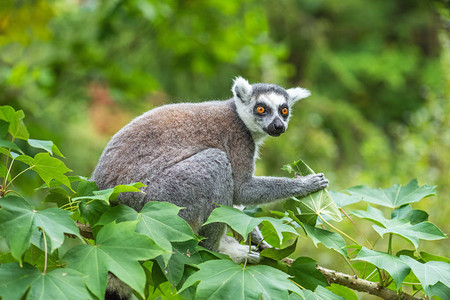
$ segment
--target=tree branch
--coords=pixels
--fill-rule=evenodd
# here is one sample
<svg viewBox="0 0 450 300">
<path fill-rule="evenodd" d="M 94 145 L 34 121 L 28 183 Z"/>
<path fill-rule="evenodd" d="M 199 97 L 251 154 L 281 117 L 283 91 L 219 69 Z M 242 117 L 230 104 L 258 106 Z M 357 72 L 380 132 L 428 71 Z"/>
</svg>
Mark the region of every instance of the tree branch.
<svg viewBox="0 0 450 300">
<path fill-rule="evenodd" d="M 345 286 L 351 289 L 358 291 L 363 292 L 377 296 L 383 299 L 390 300 L 425 300 L 424 298 L 416 297 L 403 292 L 399 294 L 395 291 L 385 287 L 380 286 L 378 283 L 369 281 L 352 276 L 347 274 L 332 270 L 327 269 L 318 265 L 316 267 L 324 276 L 329 284 L 334 283 Z M 76 222 L 82 236 L 89 239 L 93 239 L 92 229 L 87 225 Z M 292 266 L 293 260 L 289 258 L 282 259 L 289 267 Z"/>
<path fill-rule="evenodd" d="M 402 292 L 399 294 L 395 291 L 385 287 L 380 286 L 378 283 L 365 280 L 357 277 L 333 270 L 327 269 L 318 265 L 316 267 L 325 277 L 329 284 L 334 283 L 345 286 L 349 288 L 354 290 L 371 294 L 387 300 L 425 300 L 425 298 L 415 297 L 406 293 Z M 291 266 L 294 260 L 287 258 L 282 260 L 289 266 Z"/>
<path fill-rule="evenodd" d="M 82 223 L 76 222 L 77 225 L 79 229 L 81 235 L 85 238 L 90 239 L 94 239 L 92 231 L 89 225 L 86 225 Z"/>
</svg>

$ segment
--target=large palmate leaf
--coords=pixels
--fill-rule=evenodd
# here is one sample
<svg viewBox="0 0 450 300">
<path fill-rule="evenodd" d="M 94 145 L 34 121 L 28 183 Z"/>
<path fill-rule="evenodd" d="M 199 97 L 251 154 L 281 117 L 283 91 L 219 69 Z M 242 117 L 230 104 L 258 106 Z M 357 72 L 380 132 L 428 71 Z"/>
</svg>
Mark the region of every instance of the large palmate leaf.
<svg viewBox="0 0 450 300">
<path fill-rule="evenodd" d="M 430 286 L 435 284 L 439 281 L 446 285 L 450 287 L 450 264 L 445 262 L 437 261 L 432 261 L 425 263 L 421 263 L 408 256 L 402 255 L 400 257 L 403 262 L 408 265 L 419 280 L 424 286 Z"/>
<path fill-rule="evenodd" d="M 80 245 L 73 248 L 68 251 L 62 259 L 67 262 L 67 267 L 78 270 L 87 276 L 87 285 L 90 291 L 100 299 L 104 299 L 107 280 L 108 271 L 112 273 L 131 287 L 142 296 L 144 295 L 145 277 L 144 271 L 139 263 L 140 260 L 145 260 L 154 258 L 166 252 L 162 249 L 146 236 L 134 232 L 137 221 L 131 222 L 111 223 L 106 225 L 98 232 L 95 246 L 89 245 Z"/>
<path fill-rule="evenodd" d="M 420 239 L 427 240 L 437 240 L 446 238 L 445 234 L 437 227 L 433 224 L 427 221 L 414 224 L 411 224 L 409 220 L 403 218 L 401 219 L 396 218 L 394 219 L 386 219 L 381 211 L 369 205 L 367 211 L 358 210 L 352 212 L 355 216 L 369 220 L 377 224 L 378 225 L 373 225 L 374 230 L 378 232 L 382 236 L 387 233 L 392 233 L 400 236 L 406 239 L 412 243 L 416 249 L 418 248 Z"/>
<path fill-rule="evenodd" d="M 33 266 L 26 264 L 22 267 L 16 263 L 0 264 L 0 296 L 5 300 L 23 299 L 24 294 L 29 290 L 27 294 L 27 299 L 39 299 L 43 300 L 52 299 L 90 299 L 92 298 L 88 291 L 84 282 L 84 275 L 75 270 L 67 268 L 59 268 L 51 271 L 44 274 Z"/>
<path fill-rule="evenodd" d="M 379 268 L 386 270 L 391 276 L 394 280 L 396 284 L 397 290 L 399 290 L 403 281 L 410 271 L 410 267 L 406 264 L 399 258 L 386 253 L 372 250 L 362 247 L 360 251 L 355 259 L 360 260 L 366 261 L 371 263 Z"/>
<path fill-rule="evenodd" d="M 397 184 L 386 189 L 381 189 L 369 188 L 365 186 L 357 186 L 349 189 L 348 191 L 352 195 L 361 197 L 368 202 L 392 208 L 399 207 L 406 204 L 417 202 L 426 197 L 435 195 L 435 186 L 424 185 L 419 187 L 416 179 L 412 179 L 405 187 Z"/>
<path fill-rule="evenodd" d="M 171 242 L 182 242 L 190 240 L 197 240 L 191 228 L 187 222 L 178 215 L 180 208 L 173 204 L 166 202 L 147 202 L 139 213 L 127 206 L 119 205 L 111 208 L 102 215 L 97 225 L 102 225 L 107 224 L 115 220 L 118 222 L 139 220 L 136 227 L 136 231 L 149 237 L 164 250 L 171 253 L 172 249 Z M 171 255 L 170 254 L 164 256 L 166 263 Z"/>
<path fill-rule="evenodd" d="M 65 165 L 62 161 L 56 158 L 51 157 L 49 153 L 38 153 L 34 158 L 24 155 L 17 156 L 15 160 L 21 161 L 30 166 L 42 179 L 49 187 L 51 181 L 54 179 L 70 188 L 71 189 L 70 181 L 69 180 L 65 173 L 72 171 L 68 168 Z"/>
<path fill-rule="evenodd" d="M 26 200 L 15 196 L 8 196 L 0 199 L 0 206 L 2 207 L 0 211 L 0 234 L 6 237 L 9 241 L 11 252 L 14 258 L 21 261 L 23 254 L 29 246 L 32 233 L 40 228 L 46 233 L 46 242 L 50 251 L 52 251 L 61 246 L 64 240 L 64 233 L 72 234 L 81 238 L 79 231 L 74 221 L 70 218 L 71 212 L 56 208 L 51 208 L 40 211 L 34 210 Z"/>
<path fill-rule="evenodd" d="M 289 270 L 290 275 L 294 276 L 293 280 L 299 284 L 303 287 L 310 290 L 314 290 L 318 285 L 324 286 L 328 286 L 328 282 L 321 272 L 316 268 L 317 264 L 318 263 L 311 258 L 307 257 L 298 257 L 293 263 Z"/>
<path fill-rule="evenodd" d="M 302 225 L 305 230 L 307 234 L 311 239 L 316 247 L 318 243 L 322 243 L 323 245 L 329 249 L 332 249 L 346 257 L 349 257 L 345 249 L 346 245 L 345 241 L 342 236 L 336 233 L 323 229 L 308 225 L 307 223 Z"/>
<path fill-rule="evenodd" d="M 235 300 L 258 299 L 288 299 L 288 291 L 293 291 L 301 294 L 301 290 L 294 284 L 288 280 L 289 275 L 281 271 L 265 265 L 258 265 L 242 267 L 229 260 L 212 260 L 199 265 L 199 270 L 188 278 L 180 290 L 180 292 L 193 285 L 199 282 L 197 287 L 196 300 L 206 299 L 210 300 L 219 299 L 231 299 Z"/>
<path fill-rule="evenodd" d="M 291 201 L 287 202 L 288 207 L 285 208 L 291 210 L 295 213 L 298 213 L 291 209 L 293 205 L 299 208 L 301 213 L 297 216 L 301 221 L 314 226 L 316 222 L 317 216 L 322 215 L 336 221 L 341 221 L 342 219 L 340 211 L 334 202 L 331 196 L 326 189 L 324 189 L 302 197 L 292 197 Z M 283 169 L 291 173 L 294 172 L 304 176 L 315 174 L 314 171 L 301 160 L 300 160 L 288 165 L 284 166 Z"/>
<path fill-rule="evenodd" d="M 296 234 L 298 234 L 293 227 L 285 224 L 281 220 L 268 217 L 251 217 L 238 209 L 223 205 L 215 209 L 214 209 L 208 219 L 203 225 L 205 225 L 216 222 L 220 222 L 228 224 L 229 226 L 243 237 L 247 238 L 248 234 L 257 226 L 261 223 L 270 228 L 271 232 L 276 239 L 275 243 L 280 244 L 283 238 L 283 232 L 290 232 Z"/>
</svg>

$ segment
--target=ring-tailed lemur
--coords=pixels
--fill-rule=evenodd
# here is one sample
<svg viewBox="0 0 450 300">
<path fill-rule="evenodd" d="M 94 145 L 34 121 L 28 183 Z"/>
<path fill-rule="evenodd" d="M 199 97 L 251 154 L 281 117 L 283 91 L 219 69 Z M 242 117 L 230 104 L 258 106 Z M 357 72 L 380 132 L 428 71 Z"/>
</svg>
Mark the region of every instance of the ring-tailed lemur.
<svg viewBox="0 0 450 300">
<path fill-rule="evenodd" d="M 180 211 L 179 215 L 184 218 L 197 233 L 207 238 L 201 242 L 205 248 L 225 252 L 238 262 L 246 259 L 258 261 L 258 254 L 248 252 L 248 247 L 232 242 L 226 236 L 220 244 L 226 228 L 224 224 L 214 223 L 201 227 L 217 205 L 241 205 L 261 204 L 293 196 L 301 196 L 325 188 L 328 182 L 322 173 L 297 178 L 265 177 L 254 176 L 257 148 L 267 136 L 279 136 L 286 131 L 292 105 L 297 101 L 310 95 L 309 91 L 299 87 L 286 90 L 276 85 L 259 83 L 251 85 L 241 77 L 237 77 L 232 88 L 233 97 L 225 101 L 214 101 L 199 103 L 185 103 L 166 105 L 151 110 L 136 118 L 113 136 L 102 155 L 92 177 L 101 189 L 111 188 L 116 185 L 141 181 L 148 186 L 144 190 L 145 194 L 131 193 L 120 195 L 118 202 L 140 210 L 148 201 L 167 201 L 186 208 Z"/>
</svg>

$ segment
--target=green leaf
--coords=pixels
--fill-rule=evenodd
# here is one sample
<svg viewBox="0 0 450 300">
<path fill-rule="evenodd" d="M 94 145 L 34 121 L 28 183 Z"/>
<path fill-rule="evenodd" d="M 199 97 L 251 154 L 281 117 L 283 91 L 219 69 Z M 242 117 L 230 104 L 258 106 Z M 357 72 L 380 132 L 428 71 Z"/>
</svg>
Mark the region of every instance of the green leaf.
<svg viewBox="0 0 450 300">
<path fill-rule="evenodd" d="M 29 165 L 42 179 L 48 186 L 50 186 L 50 182 L 54 179 L 65 185 L 71 189 L 70 181 L 66 175 L 63 175 L 67 172 L 71 172 L 73 170 L 68 169 L 62 161 L 56 158 L 50 156 L 49 153 L 38 153 L 34 158 L 24 155 L 20 155 L 15 159 L 25 163 Z"/>
<path fill-rule="evenodd" d="M 445 262 L 437 261 L 432 261 L 425 263 L 421 263 L 412 258 L 408 256 L 403 255 L 399 258 L 412 269 L 412 271 L 416 276 L 424 287 L 429 286 L 435 285 L 439 281 L 446 285 L 446 286 L 450 287 L 450 264 Z"/>
<path fill-rule="evenodd" d="M 372 221 L 374 223 L 380 226 L 385 226 L 385 224 L 390 221 L 389 220 L 385 218 L 382 211 L 369 205 L 366 211 L 363 210 L 359 210 L 351 211 L 351 215 L 352 214 L 360 218 L 361 218 Z"/>
<path fill-rule="evenodd" d="M 260 254 L 263 258 L 264 257 L 270 258 L 274 260 L 280 260 L 287 257 L 291 254 L 295 252 L 297 243 L 297 239 L 295 239 L 295 241 L 290 245 L 284 248 L 279 249 L 277 248 L 269 248 L 262 250 Z"/>
<path fill-rule="evenodd" d="M 342 297 L 335 294 L 331 291 L 319 285 L 314 291 L 315 292 L 308 290 L 302 290 L 301 297 L 299 295 L 295 294 L 290 294 L 289 296 L 289 300 L 295 300 L 299 299 L 310 300 L 342 300 L 346 299 Z"/>
<path fill-rule="evenodd" d="M 373 225 L 374 230 L 378 232 L 382 238 L 382 236 L 387 233 L 392 233 L 400 236 L 406 239 L 412 243 L 416 249 L 418 248 L 420 239 L 427 240 L 437 240 L 446 238 L 445 234 L 440 229 L 430 222 L 421 222 L 413 225 L 407 219 L 386 219 L 381 211 L 369 205 L 367 211 L 358 210 L 351 212 L 357 216 L 369 220 L 377 224 L 378 225 Z"/>
<path fill-rule="evenodd" d="M 104 226 L 98 233 L 96 239 L 96 245 L 80 245 L 70 249 L 64 256 L 63 260 L 67 262 L 67 267 L 78 270 L 89 277 L 86 281 L 89 289 L 97 298 L 104 299 L 108 272 L 111 272 L 121 280 L 127 284 L 143 297 L 144 295 L 145 277 L 145 273 L 138 261 L 143 260 L 152 259 L 166 252 L 162 249 L 146 236 L 134 232 L 137 221 L 133 222 L 111 223 Z"/>
<path fill-rule="evenodd" d="M 25 153 L 13 142 L 0 139 L 0 147 L 2 147 L 6 149 L 10 149 L 18 152 L 22 154 Z"/>
<path fill-rule="evenodd" d="M 108 203 L 108 205 L 111 200 L 116 200 L 120 193 L 131 192 L 137 192 L 142 193 L 142 191 L 138 188 L 145 187 L 145 185 L 139 182 L 135 182 L 137 183 L 133 183 L 125 185 L 118 185 L 113 188 L 103 190 L 95 191 L 92 192 L 93 195 L 75 197 L 71 200 L 77 201 L 76 200 L 90 199 L 91 200 L 100 200 L 104 201 Z"/>
<path fill-rule="evenodd" d="M 238 209 L 223 205 L 219 207 L 214 209 L 209 217 L 203 226 L 212 223 L 219 222 L 228 224 L 233 230 L 237 232 L 245 239 L 247 239 L 249 233 L 257 226 L 263 221 L 258 218 L 251 217 L 244 213 Z"/>
<path fill-rule="evenodd" d="M 325 288 L 319 285 L 314 291 L 314 296 L 316 297 L 311 298 L 308 296 L 305 298 L 308 300 L 314 299 L 331 300 L 343 300 L 345 299 L 337 295 Z M 306 295 L 311 292 L 307 290 L 304 290 L 305 294 Z"/>
<path fill-rule="evenodd" d="M 223 205 L 215 209 L 214 209 L 208 219 L 203 225 L 205 225 L 216 222 L 220 222 L 228 224 L 232 229 L 238 233 L 246 240 L 251 231 L 257 226 L 262 223 L 264 225 L 262 232 L 265 234 L 270 235 L 269 241 L 276 246 L 280 246 L 283 239 L 283 232 L 289 232 L 297 235 L 297 233 L 291 225 L 284 224 L 282 220 L 269 217 L 251 217 L 238 209 Z"/>
<path fill-rule="evenodd" d="M 97 191 L 98 189 L 96 182 L 88 180 L 89 179 L 82 177 L 77 178 L 79 179 L 79 182 L 77 186 L 77 196 L 84 196 L 93 195 L 93 192 Z"/>
<path fill-rule="evenodd" d="M 440 299 L 445 300 L 449 300 L 450 298 L 450 287 L 446 285 L 439 281 L 436 284 L 427 286 L 424 287 L 425 294 L 429 296 L 429 297 L 438 296 Z"/>
<path fill-rule="evenodd" d="M 54 180 L 53 179 L 50 183 L 50 185 L 48 185 L 45 183 L 35 189 L 37 190 L 50 188 L 59 187 L 63 184 L 61 182 Z M 67 176 L 68 179 L 70 183 L 73 183 L 78 182 L 82 180 L 86 180 L 86 177 L 80 176 Z"/>
<path fill-rule="evenodd" d="M 418 248 L 420 239 L 427 240 L 437 240 L 447 238 L 443 232 L 437 227 L 433 224 L 429 222 L 423 222 L 413 225 L 411 225 L 408 221 L 402 220 L 392 220 L 386 225 L 386 229 L 373 224 L 373 228 L 382 236 L 387 233 L 393 233 L 403 237 L 408 240 L 413 244 L 416 249 Z"/>
<path fill-rule="evenodd" d="M 7 170 L 8 171 L 4 163 L 0 161 L 0 178 L 4 178 L 5 174 L 7 174 Z M 7 180 L 10 181 L 11 179 L 11 175 L 9 172 Z"/>
<path fill-rule="evenodd" d="M 358 297 L 353 290 L 345 286 L 344 286 L 337 284 L 332 283 L 331 285 L 326 288 L 335 294 L 342 297 L 347 300 L 358 300 Z"/>
<path fill-rule="evenodd" d="M 49 190 L 49 193 L 44 200 L 45 202 L 56 203 L 59 207 L 69 202 L 70 197 L 67 191 L 63 188 L 59 187 L 56 187 Z"/>
<path fill-rule="evenodd" d="M 435 195 L 435 186 L 424 185 L 419 187 L 416 179 L 412 179 L 406 186 L 401 186 L 397 184 L 387 189 L 379 189 L 369 188 L 365 186 L 359 186 L 351 188 L 348 191 L 354 196 L 362 197 L 364 201 L 392 208 L 399 207 L 406 204 L 417 202 L 426 197 Z"/>
<path fill-rule="evenodd" d="M 341 208 L 358 202 L 362 200 L 362 197 L 353 195 L 344 192 L 328 191 L 337 207 Z"/>
<path fill-rule="evenodd" d="M 348 256 L 346 249 L 345 250 L 346 245 L 345 241 L 342 236 L 336 233 L 332 232 L 306 224 L 302 225 L 305 230 L 307 234 L 311 239 L 316 247 L 318 243 L 322 243 L 327 249 L 332 249 L 346 257 Z"/>
<path fill-rule="evenodd" d="M 203 257 L 199 251 L 203 249 L 198 246 L 198 242 L 193 240 L 188 241 L 179 243 L 176 242 L 172 243 L 173 247 L 172 250 L 173 254 L 171 255 L 169 260 L 166 264 L 162 256 L 155 258 L 168 281 L 174 286 L 177 286 L 180 282 L 184 273 L 185 269 L 185 265 L 196 266 L 208 260 Z"/>
<path fill-rule="evenodd" d="M 79 204 L 79 209 L 81 217 L 83 217 L 84 220 L 88 221 L 92 228 L 98 222 L 103 214 L 110 209 L 109 205 L 103 201 L 98 201 L 96 200 L 92 201 L 82 200 Z"/>
<path fill-rule="evenodd" d="M 29 139 L 29 134 L 22 120 L 25 116 L 22 110 L 16 111 L 10 106 L 0 106 L 0 119 L 5 121 L 9 123 L 9 133 L 12 135 L 14 139 L 17 138 L 25 140 Z"/>
<path fill-rule="evenodd" d="M 378 267 L 387 271 L 391 276 L 394 280 L 396 284 L 397 290 L 399 290 L 403 281 L 410 271 L 410 268 L 399 258 L 386 253 L 372 250 L 362 247 L 355 260 L 360 260 L 364 261 L 369 262 Z"/>
<path fill-rule="evenodd" d="M 59 268 L 51 271 L 44 274 L 34 267 L 25 263 L 22 268 L 16 263 L 0 264 L 0 295 L 4 300 L 15 299 L 21 299 L 29 288 L 26 299 L 40 299 L 44 300 L 51 299 L 88 299 L 92 298 L 88 291 L 84 282 L 84 275 L 75 270 L 67 268 Z"/>
<path fill-rule="evenodd" d="M 41 272 L 34 267 L 26 263 L 21 268 L 18 263 L 7 263 L 0 265 L 0 295 L 4 300 L 13 299 L 21 299 L 32 283 L 34 281 L 40 276 Z"/>
<path fill-rule="evenodd" d="M 44 230 L 46 235 L 48 235 L 47 243 L 49 246 L 51 252 L 58 248 L 63 244 L 64 240 L 64 233 L 72 234 L 81 238 L 78 228 L 75 223 L 70 217 L 73 213 L 68 211 L 57 208 L 51 208 L 40 211 L 36 211 L 34 219 L 34 225 Z"/>
<path fill-rule="evenodd" d="M 424 211 L 420 210 L 412 210 L 411 206 L 409 205 L 405 205 L 392 211 L 392 219 L 404 219 L 410 221 L 411 224 L 415 224 L 429 220 L 428 219 L 428 215 L 429 214 Z"/>
<path fill-rule="evenodd" d="M 298 234 L 294 228 L 290 225 L 284 224 L 282 220 L 274 218 L 268 217 L 259 217 L 262 221 L 260 224 L 262 225 L 261 232 L 266 242 L 275 247 L 281 247 L 284 237 L 283 233 L 289 232 L 297 236 Z"/>
<path fill-rule="evenodd" d="M 190 240 L 197 240 L 190 226 L 185 220 L 178 216 L 180 208 L 173 204 L 166 202 L 147 202 L 139 214 L 133 209 L 127 206 L 119 205 L 111 208 L 103 214 L 98 223 L 98 225 L 106 224 L 114 220 L 118 222 L 139 220 L 136 227 L 137 232 L 147 236 L 167 252 L 171 252 L 172 248 L 171 242 L 182 242 Z M 169 260 L 170 255 L 164 255 L 165 262 Z"/>
<path fill-rule="evenodd" d="M 29 133 L 22 120 L 25 116 L 22 110 L 20 110 L 15 112 L 14 117 L 14 121 L 10 124 L 9 131 L 13 138 L 17 138 L 21 139 L 26 140 L 29 138 Z"/>
<path fill-rule="evenodd" d="M 13 257 L 22 262 L 22 255 L 30 245 L 30 241 L 33 231 L 37 231 L 38 227 L 45 231 L 49 248 L 52 251 L 61 246 L 64 240 L 64 233 L 72 234 L 81 238 L 79 231 L 75 223 L 69 216 L 73 213 L 56 208 L 52 208 L 40 211 L 32 209 L 28 202 L 21 198 L 14 196 L 8 196 L 0 199 L 0 205 L 2 208 L 0 211 L 0 233 L 8 239 Z"/>
<path fill-rule="evenodd" d="M 420 256 L 422 260 L 426 262 L 433 261 L 440 261 L 448 263 L 450 263 L 450 259 L 446 257 L 434 255 L 426 252 L 420 252 Z"/>
<path fill-rule="evenodd" d="M 3 139 L 6 135 L 8 131 L 9 127 L 9 122 L 8 122 L 4 120 L 0 119 L 0 139 Z"/>
<path fill-rule="evenodd" d="M 313 226 L 315 225 L 317 216 L 321 215 L 326 216 L 331 219 L 338 222 L 342 220 L 341 213 L 326 189 L 324 189 L 300 198 L 292 197 L 295 202 L 290 202 L 291 206 L 293 204 L 299 208 L 301 212 L 300 216 L 296 216 L 303 222 Z M 284 170 L 293 170 L 303 176 L 314 174 L 314 171 L 301 160 L 299 160 L 287 166 Z"/>
<path fill-rule="evenodd" d="M 323 275 L 316 267 L 317 264 L 316 261 L 311 258 L 307 257 L 298 257 L 293 263 L 289 271 L 290 276 L 291 275 L 295 277 L 292 279 L 303 287 L 310 290 L 314 290 L 318 285 L 323 286 L 328 286 L 328 283 L 326 279 Z"/>
<path fill-rule="evenodd" d="M 199 282 L 197 287 L 196 300 L 207 299 L 211 300 L 218 299 L 231 299 L 235 300 L 258 299 L 284 299 L 288 298 L 288 290 L 301 294 L 302 292 L 298 287 L 288 280 L 289 275 L 281 271 L 265 265 L 248 265 L 244 268 L 228 260 L 212 260 L 199 265 L 199 270 L 188 278 L 179 292 L 181 292 L 187 288 Z"/>
<path fill-rule="evenodd" d="M 32 139 L 28 139 L 27 141 L 29 145 L 35 148 L 42 149 L 46 151 L 52 155 L 56 154 L 57 155 L 61 157 L 64 157 L 56 145 L 51 141 L 42 140 Z"/>
</svg>

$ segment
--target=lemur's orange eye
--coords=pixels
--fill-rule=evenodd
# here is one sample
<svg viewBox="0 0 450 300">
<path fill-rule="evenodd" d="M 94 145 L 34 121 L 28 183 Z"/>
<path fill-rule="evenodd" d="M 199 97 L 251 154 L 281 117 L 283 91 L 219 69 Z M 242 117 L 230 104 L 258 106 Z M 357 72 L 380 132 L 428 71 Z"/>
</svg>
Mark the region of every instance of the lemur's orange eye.
<svg viewBox="0 0 450 300">
<path fill-rule="evenodd" d="M 286 108 L 282 108 L 281 112 L 283 115 L 287 115 L 289 111 L 288 112 L 288 108 L 284 107 Z"/>
<path fill-rule="evenodd" d="M 263 114 L 265 112 L 265 108 L 261 106 L 259 106 L 256 108 L 256 112 L 260 114 Z"/>
</svg>

